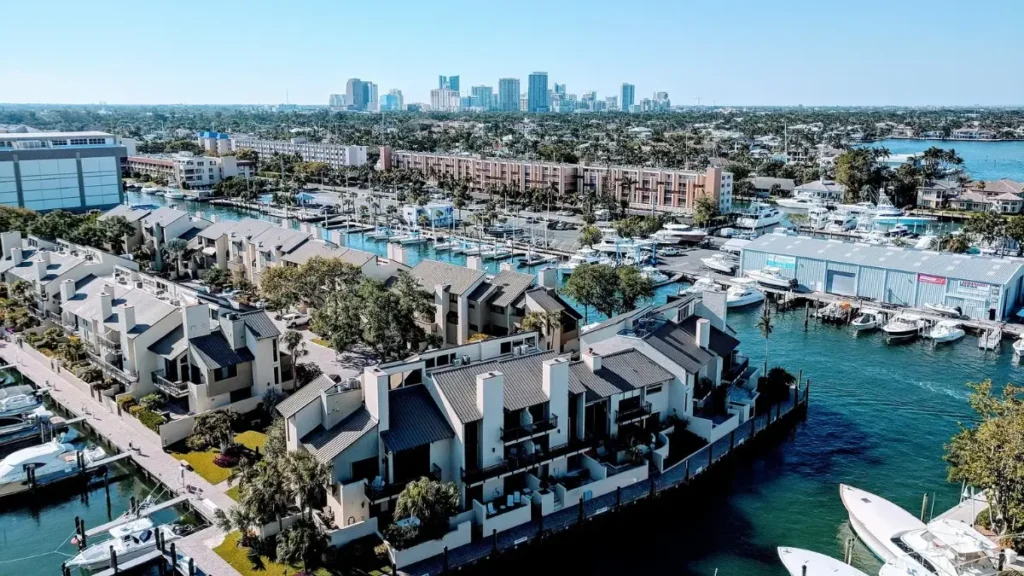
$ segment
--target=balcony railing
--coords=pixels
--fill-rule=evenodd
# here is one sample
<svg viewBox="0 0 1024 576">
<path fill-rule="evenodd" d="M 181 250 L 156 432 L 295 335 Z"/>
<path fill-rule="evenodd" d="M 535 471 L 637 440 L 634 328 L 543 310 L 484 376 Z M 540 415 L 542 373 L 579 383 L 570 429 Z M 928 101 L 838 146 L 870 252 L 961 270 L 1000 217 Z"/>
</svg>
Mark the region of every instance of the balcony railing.
<svg viewBox="0 0 1024 576">
<path fill-rule="evenodd" d="M 649 416 L 652 412 L 652 406 L 650 402 L 642 402 L 637 406 L 616 411 L 616 421 L 618 424 L 622 424 L 637 420 Z"/>
<path fill-rule="evenodd" d="M 154 384 L 162 391 L 174 397 L 178 398 L 188 396 L 189 392 L 189 382 L 185 381 L 173 381 L 166 378 L 164 370 L 153 371 L 152 375 Z"/>
<path fill-rule="evenodd" d="M 743 373 L 749 365 L 749 358 L 745 356 L 737 354 L 733 360 L 732 365 L 724 372 L 722 379 L 726 382 L 731 383 Z"/>
<path fill-rule="evenodd" d="M 532 454 L 506 458 L 500 462 L 487 467 L 467 470 L 460 468 L 460 475 L 464 483 L 471 485 L 478 484 L 492 478 L 505 476 L 532 468 L 562 457 L 584 452 L 592 447 L 593 441 L 589 436 L 581 440 L 573 439 L 568 442 L 548 450 L 537 450 Z"/>
<path fill-rule="evenodd" d="M 114 351 L 119 351 L 121 348 L 121 343 L 119 339 L 115 340 L 107 335 L 102 335 L 98 334 L 96 338 L 101 347 Z"/>
<path fill-rule="evenodd" d="M 514 427 L 500 429 L 500 434 L 501 438 L 506 444 L 525 440 L 557 428 L 557 415 L 553 415 L 549 418 Z"/>
<path fill-rule="evenodd" d="M 126 371 L 105 360 L 100 356 L 87 350 L 87 355 L 93 363 L 97 365 L 103 372 L 116 380 L 129 385 L 138 382 L 139 378 L 137 373 Z"/>
<path fill-rule="evenodd" d="M 418 478 L 410 478 L 403 480 L 389 483 L 377 488 L 373 488 L 371 484 L 367 484 L 365 492 L 367 500 L 371 503 L 375 504 L 394 499 L 398 497 L 409 483 Z M 442 472 L 440 468 L 437 464 L 432 464 L 428 476 L 432 479 L 440 482 L 442 479 Z"/>
</svg>

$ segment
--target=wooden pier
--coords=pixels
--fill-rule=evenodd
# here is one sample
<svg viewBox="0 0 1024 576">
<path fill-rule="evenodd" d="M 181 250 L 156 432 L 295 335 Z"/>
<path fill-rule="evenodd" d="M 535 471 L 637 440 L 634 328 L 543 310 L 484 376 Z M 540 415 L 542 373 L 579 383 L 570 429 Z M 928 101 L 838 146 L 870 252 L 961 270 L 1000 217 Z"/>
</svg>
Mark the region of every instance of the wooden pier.
<svg viewBox="0 0 1024 576">
<path fill-rule="evenodd" d="M 132 521 L 139 519 L 144 518 L 161 511 L 188 502 L 188 496 L 179 496 L 166 501 L 149 506 L 134 514 L 130 514 L 107 523 L 90 529 L 86 531 L 86 536 L 91 537 L 105 533 L 115 528 Z"/>
</svg>

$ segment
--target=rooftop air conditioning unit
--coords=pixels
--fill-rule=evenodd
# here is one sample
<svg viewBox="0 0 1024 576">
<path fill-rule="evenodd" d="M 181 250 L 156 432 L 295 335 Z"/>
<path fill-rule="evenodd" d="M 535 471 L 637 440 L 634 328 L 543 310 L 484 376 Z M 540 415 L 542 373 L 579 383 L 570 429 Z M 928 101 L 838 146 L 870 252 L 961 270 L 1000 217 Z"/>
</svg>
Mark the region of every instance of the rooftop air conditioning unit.
<svg viewBox="0 0 1024 576">
<path fill-rule="evenodd" d="M 461 359 L 463 365 L 467 365 L 471 363 L 472 359 L 469 355 L 463 355 Z"/>
<path fill-rule="evenodd" d="M 135 288 L 140 289 L 141 289 L 145 286 L 144 285 L 143 281 L 136 281 L 135 284 Z"/>
</svg>

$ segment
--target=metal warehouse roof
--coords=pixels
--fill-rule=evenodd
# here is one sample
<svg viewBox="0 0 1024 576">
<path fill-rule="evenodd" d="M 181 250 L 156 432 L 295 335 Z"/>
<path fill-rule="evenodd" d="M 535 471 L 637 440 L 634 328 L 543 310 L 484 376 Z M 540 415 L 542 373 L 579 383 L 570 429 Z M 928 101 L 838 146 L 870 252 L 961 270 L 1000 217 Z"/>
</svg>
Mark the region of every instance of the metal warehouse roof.
<svg viewBox="0 0 1024 576">
<path fill-rule="evenodd" d="M 784 235 L 771 233 L 754 240 L 744 247 L 743 251 L 764 252 L 780 255 L 831 261 L 837 263 L 874 267 L 912 273 L 917 273 L 983 282 L 991 284 L 1008 284 L 1024 265 L 1024 261 L 1012 258 L 996 258 L 876 245 Z"/>
</svg>

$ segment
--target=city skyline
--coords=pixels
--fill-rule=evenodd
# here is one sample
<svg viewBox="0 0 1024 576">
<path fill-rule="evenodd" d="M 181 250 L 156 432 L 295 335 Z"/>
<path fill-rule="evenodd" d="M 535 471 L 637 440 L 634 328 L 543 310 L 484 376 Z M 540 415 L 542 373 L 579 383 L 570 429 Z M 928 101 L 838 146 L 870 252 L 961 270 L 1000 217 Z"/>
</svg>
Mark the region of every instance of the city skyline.
<svg viewBox="0 0 1024 576">
<path fill-rule="evenodd" d="M 967 9 L 949 0 L 821 6 L 808 0 L 790 0 L 783 6 L 740 0 L 726 20 L 714 5 L 682 6 L 659 0 L 637 7 L 658 17 L 623 19 L 608 17 L 610 4 L 601 0 L 582 13 L 567 6 L 530 1 L 500 15 L 502 31 L 523 30 L 566 46 L 587 46 L 582 58 L 573 50 L 551 51 L 547 42 L 527 43 L 495 60 L 487 48 L 495 48 L 494 9 L 481 10 L 479 4 L 458 1 L 442 12 L 411 6 L 390 13 L 384 26 L 351 26 L 341 38 L 336 33 L 338 24 L 379 19 L 379 11 L 371 5 L 340 6 L 321 0 L 310 0 L 303 9 L 277 10 L 264 0 L 246 4 L 230 0 L 212 5 L 186 0 L 173 12 L 145 4 L 124 4 L 108 0 L 110 10 L 68 2 L 52 12 L 18 2 L 5 8 L 10 46 L 32 46 L 32 50 L 8 50 L 0 58 L 0 76 L 5 79 L 4 101 L 22 103 L 199 104 L 325 104 L 327 95 L 344 93 L 347 78 L 366 78 L 378 85 L 380 94 L 402 89 L 406 103 L 428 102 L 440 76 L 458 76 L 463 96 L 471 86 L 492 86 L 497 94 L 499 78 L 518 78 L 525 92 L 531 71 L 548 71 L 549 83 L 567 84 L 569 94 L 596 91 L 600 99 L 619 95 L 622 82 L 636 86 L 636 100 L 664 91 L 678 104 L 759 105 L 1020 105 L 1024 77 L 1008 73 L 1012 54 L 1024 53 L 1024 40 L 1016 29 L 1024 14 L 1024 6 L 1005 0 L 981 0 Z M 191 62 L 170 39 L 194 26 L 194 13 L 202 13 L 204 21 L 231 23 L 231 34 L 239 39 L 284 38 L 285 43 L 251 42 L 223 57 L 231 69 L 254 71 L 230 76 L 204 75 L 202 83 L 182 80 L 195 77 Z M 121 43 L 114 57 L 107 43 L 80 42 L 86 29 L 114 38 L 134 34 L 145 23 L 151 43 Z M 459 30 L 458 49 L 435 50 L 431 29 Z M 623 51 L 618 42 L 594 40 L 616 36 L 645 39 Z M 372 58 L 331 58 L 329 54 L 357 52 L 373 45 Z M 680 23 L 701 22 L 701 26 L 687 26 L 687 42 L 676 42 Z M 886 33 L 869 34 L 881 24 Z M 975 41 L 984 29 L 985 42 Z M 49 41 L 37 42 L 44 31 Z"/>
</svg>

